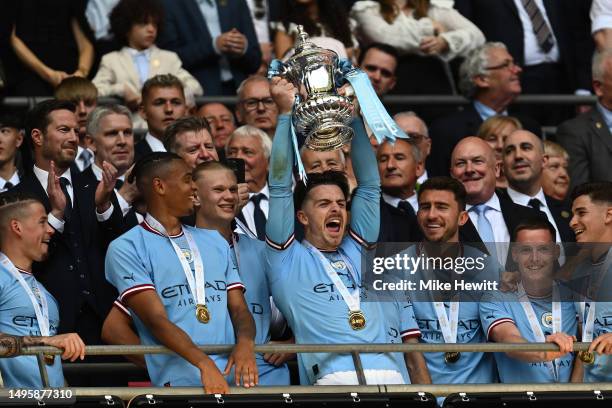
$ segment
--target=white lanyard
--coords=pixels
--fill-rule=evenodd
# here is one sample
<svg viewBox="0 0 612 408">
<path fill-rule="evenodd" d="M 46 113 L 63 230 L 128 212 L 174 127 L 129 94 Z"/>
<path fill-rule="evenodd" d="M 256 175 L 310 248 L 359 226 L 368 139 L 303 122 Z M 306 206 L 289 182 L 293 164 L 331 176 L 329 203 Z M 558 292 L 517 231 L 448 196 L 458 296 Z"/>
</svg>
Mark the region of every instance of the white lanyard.
<svg viewBox="0 0 612 408">
<path fill-rule="evenodd" d="M 589 308 L 586 318 L 585 316 L 586 302 L 580 302 L 581 315 L 581 319 L 583 319 L 582 336 L 582 342 L 592 342 L 593 338 L 596 303 L 594 302 L 589 302 Z"/>
<path fill-rule="evenodd" d="M 519 282 L 517 286 L 517 292 L 521 305 L 528 320 L 533 334 L 537 342 L 541 342 L 542 343 L 546 341 L 545 336 L 539 323 L 532 305 L 524 289 L 523 285 Z M 559 297 L 557 284 L 553 284 L 552 317 L 553 334 L 562 332 L 562 321 L 561 302 L 558 301 Z M 558 374 L 557 367 L 559 367 L 559 358 L 554 360 L 554 364 L 548 361 L 543 362 L 551 373 L 555 382 L 558 382 Z"/>
<path fill-rule="evenodd" d="M 43 291 L 39 283 L 34 278 L 34 283 L 39 295 L 37 298 L 33 293 L 31 288 L 20 273 L 15 266 L 5 254 L 0 253 L 0 261 L 11 273 L 24 289 L 30 299 L 35 312 L 40 332 L 42 336 L 50 336 L 50 326 L 48 312 L 48 306 L 45 293 Z"/>
<path fill-rule="evenodd" d="M 443 302 L 433 302 L 434 309 L 439 323 L 440 330 L 442 333 L 445 343 L 456 343 L 457 341 L 458 322 L 459 302 L 454 301 L 450 303 L 450 310 L 449 315 L 447 318 L 446 308 Z"/>
<path fill-rule="evenodd" d="M 171 239 L 163 226 L 153 217 L 148 213 L 145 218 L 145 222 L 153 229 L 162 235 L 168 238 L 180 262 L 191 292 L 195 299 L 196 305 L 205 305 L 206 301 L 205 292 L 204 268 L 201 256 L 198 248 L 194 241 L 190 232 L 183 228 L 183 232 L 194 261 L 195 279 L 188 261 L 185 255 L 179 246 Z"/>
<path fill-rule="evenodd" d="M 347 259 L 344 259 L 347 269 L 352 276 L 357 287 L 355 292 L 351 294 L 341 279 L 336 271 L 332 266 L 330 261 L 316 248 L 305 239 L 302 243 L 307 249 L 317 257 L 324 268 L 328 276 L 336 288 L 343 298 L 348 307 L 351 312 L 356 312 L 360 311 L 360 293 L 356 277 L 352 272 L 352 268 Z"/>
<path fill-rule="evenodd" d="M 236 269 L 238 270 L 239 276 L 241 276 L 240 271 L 240 257 L 239 253 L 238 244 L 239 239 L 236 239 L 236 234 L 232 232 L 232 242 L 233 250 L 235 255 L 236 263 Z"/>
</svg>

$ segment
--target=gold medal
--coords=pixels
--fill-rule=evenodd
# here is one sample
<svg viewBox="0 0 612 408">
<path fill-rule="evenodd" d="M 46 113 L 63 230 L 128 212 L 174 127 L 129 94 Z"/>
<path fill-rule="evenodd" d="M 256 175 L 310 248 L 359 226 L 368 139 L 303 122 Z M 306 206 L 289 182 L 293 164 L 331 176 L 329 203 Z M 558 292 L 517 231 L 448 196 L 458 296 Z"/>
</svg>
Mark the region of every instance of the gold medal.
<svg viewBox="0 0 612 408">
<path fill-rule="evenodd" d="M 202 304 L 198 304 L 197 306 L 196 304 L 196 316 L 198 321 L 205 324 L 209 323 L 210 319 L 210 313 L 206 305 Z"/>
<path fill-rule="evenodd" d="M 360 330 L 366 327 L 366 319 L 364 314 L 362 311 L 358 310 L 359 311 L 351 311 L 349 314 L 349 324 L 353 330 Z"/>
<path fill-rule="evenodd" d="M 595 360 L 595 358 L 594 353 L 586 351 L 580 351 L 578 355 L 579 359 L 586 364 L 593 364 Z"/>
<path fill-rule="evenodd" d="M 444 359 L 447 364 L 453 364 L 457 362 L 460 358 L 461 356 L 460 352 L 445 352 L 444 355 Z"/>
<path fill-rule="evenodd" d="M 55 356 L 52 354 L 46 354 L 46 352 L 43 356 L 45 363 L 50 366 L 54 364 L 54 360 Z"/>
</svg>

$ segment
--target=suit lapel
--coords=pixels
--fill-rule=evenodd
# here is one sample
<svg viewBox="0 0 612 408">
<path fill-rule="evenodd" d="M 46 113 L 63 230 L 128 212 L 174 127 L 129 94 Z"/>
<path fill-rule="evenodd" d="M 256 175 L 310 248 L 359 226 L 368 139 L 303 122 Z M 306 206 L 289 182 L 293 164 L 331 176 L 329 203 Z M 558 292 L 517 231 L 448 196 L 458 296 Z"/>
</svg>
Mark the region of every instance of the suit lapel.
<svg viewBox="0 0 612 408">
<path fill-rule="evenodd" d="M 97 186 L 97 183 L 92 183 L 84 179 L 81 174 L 76 172 L 74 169 L 71 169 L 71 176 L 73 183 L 73 195 L 75 198 L 75 207 L 78 211 L 79 220 L 81 225 L 82 239 L 87 240 L 89 238 L 85 232 L 88 231 L 92 231 L 89 224 L 90 224 L 92 219 L 90 216 L 91 212 L 95 210 L 95 202 L 91 199 L 96 196 L 93 192 Z"/>
<path fill-rule="evenodd" d="M 502 2 L 506 8 L 507 7 L 510 10 L 515 17 L 520 19 L 517 7 L 514 1 L 515 0 L 502 0 Z"/>
<path fill-rule="evenodd" d="M 19 186 L 25 191 L 33 192 L 42 202 L 47 212 L 51 212 L 51 205 L 47 194 L 40 183 L 36 177 L 33 172 L 29 174 L 21 181 Z"/>
<path fill-rule="evenodd" d="M 560 235 L 562 242 L 575 242 L 575 236 L 569 225 L 571 217 L 571 213 L 568 208 L 566 208 L 563 202 L 545 195 L 546 203 L 554 219 Z"/>
<path fill-rule="evenodd" d="M 612 136 L 609 129 L 606 124 L 601 114 L 595 106 L 591 111 L 590 120 L 591 118 L 591 131 L 598 136 L 607 147 L 612 153 Z"/>
<path fill-rule="evenodd" d="M 185 21 L 193 21 L 192 19 L 196 20 L 194 26 L 193 24 L 192 28 L 198 27 L 196 29 L 204 33 L 211 39 L 211 36 L 207 26 L 206 22 L 198 5 L 196 0 L 187 0 L 183 2 L 186 6 L 188 14 Z M 202 41 L 206 41 L 203 38 Z"/>
<path fill-rule="evenodd" d="M 221 3 L 216 1 L 219 18 L 221 30 L 222 33 L 225 32 L 229 31 L 232 27 L 230 27 L 230 23 L 231 19 L 229 7 L 227 7 L 226 2 L 221 2 L 225 5 L 218 4 Z"/>
<path fill-rule="evenodd" d="M 460 227 L 459 232 L 461 242 L 465 242 L 482 243 L 482 240 L 469 216 L 467 221 L 464 225 Z"/>
</svg>

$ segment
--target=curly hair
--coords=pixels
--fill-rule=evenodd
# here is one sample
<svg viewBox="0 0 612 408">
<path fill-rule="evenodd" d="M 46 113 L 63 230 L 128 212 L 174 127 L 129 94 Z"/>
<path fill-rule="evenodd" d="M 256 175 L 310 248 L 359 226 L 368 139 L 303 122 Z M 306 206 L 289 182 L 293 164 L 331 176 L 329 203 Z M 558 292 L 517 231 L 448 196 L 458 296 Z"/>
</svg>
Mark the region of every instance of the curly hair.
<svg viewBox="0 0 612 408">
<path fill-rule="evenodd" d="M 317 25 L 319 22 L 332 37 L 340 41 L 348 48 L 353 47 L 351 32 L 349 25 L 349 21 L 348 14 L 343 4 L 338 0 L 316 0 L 319 11 L 319 21 L 316 21 L 309 17 L 307 9 L 308 5 L 298 3 L 294 0 L 285 0 L 281 3 L 280 12 L 280 19 L 287 32 L 289 31 L 289 24 L 292 23 L 303 26 L 305 31 L 311 36 L 319 36 L 322 34 L 320 29 Z"/>
<path fill-rule="evenodd" d="M 114 7 L 109 16 L 111 30 L 117 41 L 123 45 L 127 45 L 127 36 L 134 24 L 144 24 L 152 22 L 156 25 L 159 36 L 159 32 L 163 26 L 164 14 L 164 10 L 162 5 L 159 0 L 120 0 L 118 4 Z"/>
<path fill-rule="evenodd" d="M 380 10 L 381 14 L 387 23 L 392 24 L 401 12 L 395 3 L 395 0 L 377 0 L 380 4 Z M 413 13 L 414 19 L 419 19 L 427 16 L 428 11 L 430 6 L 430 0 L 409 0 L 407 5 L 414 9 Z"/>
</svg>

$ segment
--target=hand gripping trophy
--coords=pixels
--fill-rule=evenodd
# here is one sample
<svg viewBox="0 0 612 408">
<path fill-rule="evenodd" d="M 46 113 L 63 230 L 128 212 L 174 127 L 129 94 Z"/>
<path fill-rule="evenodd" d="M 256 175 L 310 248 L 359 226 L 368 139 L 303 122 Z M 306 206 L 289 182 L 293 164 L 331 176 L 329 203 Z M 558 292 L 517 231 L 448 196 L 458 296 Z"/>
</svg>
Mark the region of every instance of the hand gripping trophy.
<svg viewBox="0 0 612 408">
<path fill-rule="evenodd" d="M 352 140 L 353 132 L 350 126 L 355 108 L 350 99 L 338 93 L 338 89 L 348 81 L 356 96 L 366 123 L 380 143 L 386 139 L 393 141 L 398 137 L 403 138 L 408 137 L 392 120 L 377 96 L 366 74 L 359 69 L 353 67 L 348 60 L 341 60 L 334 51 L 319 47 L 310 41 L 302 26 L 298 26 L 298 33 L 294 48 L 295 54 L 285 62 L 273 59 L 268 72 L 268 77 L 281 76 L 293 83 L 299 91 L 293 109 L 293 120 L 294 130 L 305 138 L 305 146 L 312 150 L 325 151 L 338 149 Z M 294 144 L 296 139 L 294 134 Z"/>
</svg>

